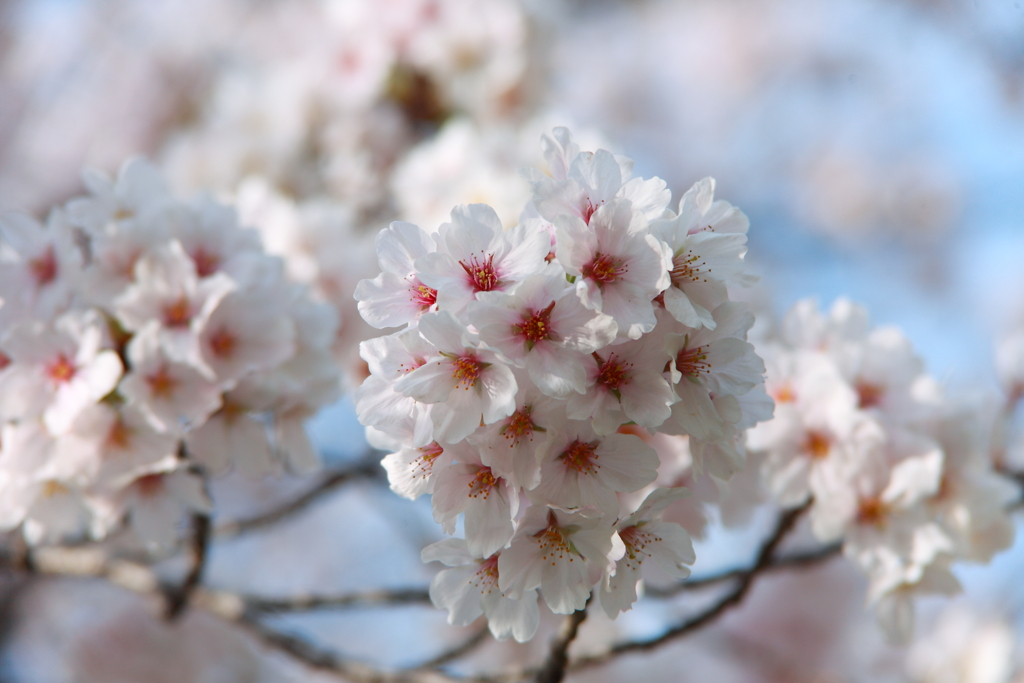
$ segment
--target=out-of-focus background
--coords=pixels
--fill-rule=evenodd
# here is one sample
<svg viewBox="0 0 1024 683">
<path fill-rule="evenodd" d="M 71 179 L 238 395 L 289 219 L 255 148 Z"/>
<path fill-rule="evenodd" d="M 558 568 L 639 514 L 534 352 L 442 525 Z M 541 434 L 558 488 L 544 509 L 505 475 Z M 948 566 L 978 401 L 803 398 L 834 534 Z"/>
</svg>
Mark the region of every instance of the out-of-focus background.
<svg viewBox="0 0 1024 683">
<path fill-rule="evenodd" d="M 435 227 L 455 204 L 485 201 L 511 226 L 529 193 L 516 169 L 540 163 L 539 136 L 556 125 L 570 125 L 585 149 L 602 146 L 635 158 L 637 175 L 665 177 L 676 198 L 700 177 L 715 176 L 718 196 L 742 208 L 751 219 L 748 260 L 762 282 L 748 297 L 766 321 L 808 295 L 827 303 L 845 295 L 867 306 L 876 322 L 901 326 L 939 380 L 953 392 L 980 393 L 996 387 L 992 345 L 1024 319 L 1024 7 L 1017 0 L 487 0 L 0 0 L 0 209 L 45 214 L 49 207 L 81 192 L 80 169 L 91 165 L 114 175 L 125 158 L 142 153 L 157 162 L 180 194 L 207 191 L 236 203 L 244 220 L 259 228 L 269 249 L 285 257 L 289 272 L 338 308 L 344 325 L 336 347 L 352 387 L 362 376 L 353 341 L 370 336 L 350 301 L 354 282 L 377 273 L 371 238 L 393 219 Z M 989 567 L 961 571 L 966 596 L 922 605 L 919 639 L 907 649 L 888 648 L 862 608 L 863 588 L 854 571 L 837 560 L 805 574 L 769 578 L 722 624 L 642 660 L 652 680 L 785 681 L 1024 681 L 1024 596 L 1019 587 L 1024 548 L 1020 542 Z M 153 618 L 138 598 L 97 581 L 6 581 L 0 616 L 0 681 L 310 681 L 305 669 L 200 612 L 170 626 Z M 278 526 L 214 545 L 207 583 L 268 595 L 426 585 L 434 570 L 419 563 L 419 549 L 438 535 L 424 502 L 408 503 L 373 480 L 348 486 Z M 469 631 L 445 626 L 444 614 L 424 605 L 283 616 L 274 623 L 341 651 L 393 666 L 422 662 Z M 213 492 L 223 520 L 247 515 L 303 489 L 304 480 L 253 482 L 238 476 L 217 483 Z M 366 448 L 347 398 L 310 427 L 330 466 L 359 458 Z M 765 526 L 756 520 L 738 532 L 714 523 L 698 547 L 696 574 L 744 561 Z M 616 623 L 588 619 L 578 652 L 623 633 L 644 633 L 688 605 L 680 600 L 664 606 L 640 605 Z M 529 646 L 486 645 L 475 661 L 512 660 L 545 645 L 543 636 Z M 627 659 L 577 680 L 615 680 L 641 660 Z"/>
</svg>

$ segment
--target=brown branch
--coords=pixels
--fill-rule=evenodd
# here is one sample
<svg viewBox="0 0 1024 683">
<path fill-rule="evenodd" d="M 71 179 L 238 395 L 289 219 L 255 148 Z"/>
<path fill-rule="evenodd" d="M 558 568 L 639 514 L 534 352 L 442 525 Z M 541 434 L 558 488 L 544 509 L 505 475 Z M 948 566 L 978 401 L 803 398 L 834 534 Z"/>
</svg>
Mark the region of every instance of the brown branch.
<svg viewBox="0 0 1024 683">
<path fill-rule="evenodd" d="M 447 650 L 424 662 L 415 668 L 420 669 L 431 669 L 436 668 L 465 656 L 481 645 L 489 640 L 489 629 L 486 624 L 481 627 L 471 636 L 462 642 Z"/>
<path fill-rule="evenodd" d="M 581 609 L 571 614 L 566 618 L 558 635 L 552 642 L 549 654 L 546 660 L 537 672 L 534 683 L 560 683 L 564 677 L 568 662 L 568 649 L 576 636 L 580 625 L 586 618 L 588 604 Z"/>
<path fill-rule="evenodd" d="M 809 501 L 802 506 L 785 511 L 781 516 L 773 532 L 762 545 L 753 565 L 738 576 L 739 580 L 736 586 L 719 600 L 702 612 L 685 620 L 654 638 L 624 642 L 614 646 L 608 651 L 602 654 L 577 660 L 570 667 L 570 671 L 602 664 L 617 656 L 628 653 L 651 650 L 668 642 L 698 629 L 711 622 L 732 607 L 741 603 L 758 576 L 764 572 L 771 564 L 774 553 L 783 539 L 810 505 Z"/>
<path fill-rule="evenodd" d="M 380 464 L 376 458 L 370 456 L 348 469 L 336 471 L 325 475 L 321 481 L 302 494 L 287 502 L 266 512 L 247 518 L 223 523 L 217 527 L 214 533 L 218 538 L 231 537 L 276 524 L 303 510 L 323 496 L 352 481 L 377 477 L 380 472 Z"/>
<path fill-rule="evenodd" d="M 430 604 L 430 597 L 426 588 L 406 588 L 404 589 L 382 589 L 362 591 L 331 596 L 318 596 L 312 595 L 278 599 L 249 596 L 239 596 L 254 612 L 299 612 L 346 607 L 421 604 Z"/>
<path fill-rule="evenodd" d="M 682 582 L 664 588 L 648 587 L 645 593 L 645 597 L 663 598 L 716 585 L 742 577 L 750 571 L 750 567 L 743 567 L 726 570 L 719 573 L 701 577 L 692 577 Z M 784 569 L 795 568 L 810 566 L 829 559 L 841 553 L 842 543 L 834 543 L 811 550 L 792 554 L 785 557 L 772 559 L 761 571 L 766 572 L 772 572 Z"/>
<path fill-rule="evenodd" d="M 356 683 L 438 683 L 459 680 L 436 671 L 421 668 L 394 672 L 380 670 L 366 664 L 344 658 L 296 636 L 280 632 L 263 623 L 263 613 L 248 608 L 243 598 L 233 593 L 204 589 L 197 581 L 190 589 L 188 604 L 237 625 L 254 634 L 266 645 L 289 654 L 307 666 L 332 672 Z M 95 547 L 64 548 L 60 547 L 43 547 L 32 552 L 29 562 L 23 562 L 11 553 L 0 553 L 0 569 L 10 573 L 46 576 L 77 577 L 102 579 L 145 597 L 164 598 L 177 587 L 164 585 L 150 567 L 138 563 L 110 558 L 102 549 Z"/>
<path fill-rule="evenodd" d="M 191 536 L 188 548 L 189 560 L 189 570 L 180 585 L 171 588 L 165 591 L 166 601 L 164 616 L 166 620 L 173 621 L 182 615 L 192 594 L 200 584 L 207 560 L 211 526 L 210 517 L 204 513 L 197 513 L 192 516 L 191 523 Z"/>
</svg>

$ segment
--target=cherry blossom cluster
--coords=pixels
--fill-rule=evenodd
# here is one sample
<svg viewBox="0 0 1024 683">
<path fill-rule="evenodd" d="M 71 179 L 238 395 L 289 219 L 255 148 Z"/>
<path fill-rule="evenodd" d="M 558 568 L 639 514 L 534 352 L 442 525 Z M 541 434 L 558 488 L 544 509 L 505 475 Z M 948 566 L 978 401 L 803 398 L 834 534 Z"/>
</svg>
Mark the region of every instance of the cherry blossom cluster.
<svg viewBox="0 0 1024 683">
<path fill-rule="evenodd" d="M 904 334 L 892 327 L 873 328 L 864 309 L 840 298 L 826 314 L 819 311 L 813 301 L 801 301 L 786 316 L 776 336 L 758 348 L 767 361 L 767 390 L 776 403 L 775 418 L 748 431 L 747 446 L 763 455 L 761 469 L 765 486 L 781 505 L 795 505 L 811 499 L 810 518 L 812 531 L 820 541 L 842 541 L 844 554 L 869 577 L 868 597 L 889 637 L 898 641 L 907 640 L 913 628 L 913 597 L 922 594 L 951 594 L 960 588 L 949 567 L 956 561 L 986 562 L 1013 542 L 1013 527 L 1006 508 L 1018 495 L 1017 487 L 994 471 L 991 447 L 993 406 L 951 400 L 928 374 Z"/>
<path fill-rule="evenodd" d="M 713 197 L 714 182 L 707 178 L 690 189 L 673 212 L 664 180 L 632 177 L 632 161 L 603 150 L 582 153 L 564 127 L 542 138 L 547 172 L 524 171 L 533 192 L 518 225 L 505 230 L 492 207 L 480 204 L 457 206 L 433 234 L 409 223 L 395 221 L 376 238 L 381 274 L 360 283 L 355 292 L 361 314 L 373 327 L 403 329 L 361 344 L 370 375 L 357 392 L 357 411 L 373 443 L 391 452 L 383 461 L 394 491 L 411 499 L 430 493 L 435 520 L 452 535 L 462 514 L 464 538 L 447 539 L 425 549 L 422 558 L 451 566 L 437 576 L 430 591 L 435 604 L 449 610 L 451 623 L 466 624 L 484 613 L 496 638 L 531 639 L 538 624 L 538 591 L 553 613 L 580 610 L 594 591 L 609 617 L 632 607 L 643 571 L 655 565 L 674 578 L 685 578 L 694 557 L 689 535 L 680 525 L 660 519 L 666 507 L 687 493 L 683 488 L 653 488 L 660 465 L 658 453 L 634 431 L 688 436 L 696 466 L 724 481 L 744 465 L 743 435 L 756 422 L 771 417 L 772 404 L 763 388 L 764 365 L 745 338 L 755 318 L 743 305 L 729 300 L 728 286 L 750 284 L 744 270 L 748 221 L 738 209 Z M 646 498 L 626 496 L 647 490 Z"/>
<path fill-rule="evenodd" d="M 313 302 L 304 288 L 285 279 L 281 259 L 266 255 L 254 230 L 240 228 L 234 211 L 206 196 L 182 203 L 169 194 L 158 172 L 141 159 L 126 164 L 115 181 L 92 171 L 83 175 L 90 194 L 53 209 L 44 226 L 26 215 L 1 216 L 0 311 L 0 528 L 21 526 L 29 543 L 53 542 L 74 536 L 102 537 L 126 521 L 141 542 L 159 548 L 176 540 L 176 525 L 185 511 L 209 509 L 199 472 L 217 473 L 231 468 L 258 475 L 286 466 L 299 472 L 316 467 L 319 461 L 304 431 L 303 420 L 338 395 L 338 372 L 328 351 L 337 325 L 330 307 Z"/>
</svg>

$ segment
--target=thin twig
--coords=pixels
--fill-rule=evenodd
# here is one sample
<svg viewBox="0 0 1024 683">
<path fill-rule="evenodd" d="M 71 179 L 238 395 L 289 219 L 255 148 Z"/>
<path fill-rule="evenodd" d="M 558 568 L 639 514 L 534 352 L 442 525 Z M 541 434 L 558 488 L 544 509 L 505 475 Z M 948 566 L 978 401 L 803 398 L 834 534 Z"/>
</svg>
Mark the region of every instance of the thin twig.
<svg viewBox="0 0 1024 683">
<path fill-rule="evenodd" d="M 417 666 L 416 669 L 433 669 L 461 658 L 467 655 L 485 642 L 489 641 L 489 627 L 485 624 L 467 639 Z"/>
<path fill-rule="evenodd" d="M 560 683 L 564 677 L 568 662 L 568 649 L 576 636 L 580 625 L 585 619 L 587 615 L 587 604 L 582 609 L 570 614 L 565 620 L 559 634 L 552 642 L 549 654 L 546 660 L 537 672 L 534 683 Z"/>
<path fill-rule="evenodd" d="M 749 567 L 738 567 L 714 574 L 700 577 L 692 577 L 682 582 L 664 588 L 650 587 L 646 589 L 645 596 L 659 598 L 670 597 L 681 593 L 717 585 L 743 576 L 750 571 Z M 833 543 L 809 551 L 794 553 L 785 557 L 772 559 L 770 563 L 763 568 L 763 572 L 773 572 L 779 570 L 813 565 L 838 555 L 842 548 L 842 543 Z"/>
<path fill-rule="evenodd" d="M 278 523 L 301 511 L 324 496 L 345 484 L 358 479 L 377 477 L 380 471 L 380 464 L 375 458 L 367 457 L 352 467 L 325 475 L 321 481 L 299 496 L 266 512 L 247 518 L 224 523 L 216 527 L 215 534 L 218 538 L 230 537 L 256 530 Z"/>
<path fill-rule="evenodd" d="M 460 680 L 443 674 L 437 671 L 417 669 L 392 672 L 382 671 L 365 664 L 341 658 L 332 652 L 318 647 L 302 638 L 278 631 L 268 626 L 255 614 L 244 612 L 234 621 L 255 635 L 265 644 L 288 654 L 312 668 L 332 672 L 356 683 L 433 683 L 448 682 Z"/>
<path fill-rule="evenodd" d="M 569 669 L 574 670 L 603 664 L 612 658 L 626 653 L 651 650 L 700 628 L 713 621 L 730 608 L 742 602 L 755 580 L 771 563 L 773 554 L 783 539 L 810 505 L 810 500 L 802 506 L 788 510 L 782 514 L 773 532 L 762 545 L 754 563 L 750 568 L 739 575 L 737 585 L 727 594 L 704 611 L 683 621 L 660 635 L 653 638 L 625 642 L 614 646 L 606 653 L 581 659 L 573 663 Z"/>
<path fill-rule="evenodd" d="M 189 570 L 181 584 L 166 591 L 166 605 L 164 615 L 165 619 L 169 621 L 177 619 L 184 611 L 192 594 L 200 584 L 207 559 L 211 525 L 209 516 L 204 513 L 197 513 L 192 516 L 191 523 L 191 535 L 188 548 L 189 558 Z"/>
<path fill-rule="evenodd" d="M 240 596 L 253 611 L 260 612 L 300 612 L 324 609 L 369 606 L 424 604 L 430 604 L 429 592 L 424 588 L 406 588 L 404 589 L 380 589 L 355 592 L 330 596 L 309 595 L 278 599 L 249 596 Z"/>
<path fill-rule="evenodd" d="M 262 622 L 265 614 L 249 609 L 241 597 L 232 593 L 205 589 L 197 583 L 190 590 L 189 604 L 246 629 L 257 636 L 267 646 L 286 652 L 307 666 L 332 672 L 356 683 L 438 683 L 460 680 L 433 670 L 421 669 L 392 672 L 377 669 L 367 664 L 347 659 L 313 644 L 299 637 L 277 631 Z M 110 558 L 102 549 L 94 547 L 71 548 L 47 547 L 33 551 L 30 563 L 23 563 L 11 553 L 0 553 L 0 569 L 17 574 L 94 578 L 102 579 L 143 596 L 164 598 L 174 587 L 163 585 L 151 567 L 142 564 Z"/>
</svg>

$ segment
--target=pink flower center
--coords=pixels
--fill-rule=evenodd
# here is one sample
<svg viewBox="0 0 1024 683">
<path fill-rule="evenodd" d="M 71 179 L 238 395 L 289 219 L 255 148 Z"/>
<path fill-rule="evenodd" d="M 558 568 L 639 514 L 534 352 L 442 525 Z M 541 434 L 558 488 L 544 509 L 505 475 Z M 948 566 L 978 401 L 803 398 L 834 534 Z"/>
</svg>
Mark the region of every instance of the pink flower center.
<svg viewBox="0 0 1024 683">
<path fill-rule="evenodd" d="M 885 393 L 884 387 L 863 381 L 858 381 L 855 387 L 858 397 L 858 408 L 865 409 L 880 406 Z"/>
<path fill-rule="evenodd" d="M 107 446 L 115 449 L 124 450 L 130 446 L 132 434 L 132 430 L 126 425 L 122 419 L 118 418 L 108 431 L 106 442 Z"/>
<path fill-rule="evenodd" d="M 466 272 L 469 278 L 469 283 L 475 292 L 484 291 L 490 291 L 500 287 L 502 283 L 493 262 L 493 253 L 481 261 L 475 255 L 466 261 L 460 261 L 459 263 Z"/>
<path fill-rule="evenodd" d="M 530 317 L 524 317 L 519 325 L 513 325 L 513 330 L 516 334 L 525 338 L 529 347 L 539 341 L 547 339 L 551 339 L 551 328 L 550 317 L 556 302 L 551 302 L 546 308 L 540 311 L 529 311 Z"/>
<path fill-rule="evenodd" d="M 190 302 L 186 296 L 183 295 L 175 301 L 163 307 L 163 322 L 168 327 L 185 327 L 189 325 L 192 315 L 192 311 Z"/>
<path fill-rule="evenodd" d="M 222 359 L 228 358 L 234 354 L 238 342 L 237 337 L 225 328 L 221 328 L 214 333 L 209 338 L 209 346 L 212 353 L 215 357 Z"/>
<path fill-rule="evenodd" d="M 807 433 L 803 446 L 803 450 L 811 459 L 818 460 L 824 459 L 829 455 L 832 444 L 832 440 L 828 434 L 818 431 L 812 430 Z"/>
<path fill-rule="evenodd" d="M 614 393 L 618 392 L 621 386 L 629 382 L 630 378 L 628 370 L 632 367 L 632 363 L 625 363 L 615 358 L 614 354 L 610 354 L 607 360 L 603 360 L 596 352 L 592 354 L 597 361 L 599 367 L 599 371 L 596 382 L 604 387 L 608 390 Z"/>
<path fill-rule="evenodd" d="M 580 474 L 594 474 L 601 466 L 595 462 L 600 458 L 595 452 L 599 442 L 585 443 L 575 439 L 559 457 L 567 468 L 574 470 Z"/>
<path fill-rule="evenodd" d="M 38 287 L 44 286 L 52 282 L 56 279 L 58 271 L 58 266 L 53 247 L 51 244 L 46 249 L 42 255 L 35 259 L 29 260 L 29 267 Z"/>
<path fill-rule="evenodd" d="M 8 366 L 12 362 L 11 358 L 1 351 L 0 352 L 0 370 Z"/>
<path fill-rule="evenodd" d="M 712 368 L 711 364 L 707 362 L 707 344 L 692 348 L 684 348 L 678 354 L 676 360 L 676 365 L 677 369 L 682 375 L 690 377 L 698 377 L 702 374 L 709 374 Z"/>
<path fill-rule="evenodd" d="M 653 543 L 663 541 L 659 536 L 652 534 L 640 527 L 634 526 L 625 529 L 619 532 L 620 537 L 626 547 L 626 554 L 624 558 L 627 566 L 635 569 L 639 568 L 642 563 L 645 556 L 649 557 L 650 553 L 646 551 L 647 546 Z"/>
<path fill-rule="evenodd" d="M 419 448 L 421 455 L 414 461 L 412 477 L 417 478 L 428 478 L 432 472 L 432 467 L 437 458 L 443 453 L 443 449 L 437 442 L 433 442 L 427 446 Z"/>
<path fill-rule="evenodd" d="M 76 367 L 64 354 L 60 354 L 55 361 L 48 365 L 46 372 L 50 379 L 59 384 L 68 382 L 73 378 L 76 373 Z"/>
<path fill-rule="evenodd" d="M 699 256 L 692 253 L 692 251 L 676 255 L 673 259 L 673 267 L 670 273 L 671 283 L 679 289 L 687 282 L 696 282 L 702 279 L 706 282 L 706 278 L 702 278 L 700 268 L 706 264 L 702 261 L 698 262 Z"/>
<path fill-rule="evenodd" d="M 219 268 L 221 261 L 220 257 L 216 254 L 209 252 L 201 246 L 192 254 L 192 258 L 195 264 L 196 272 L 199 277 L 206 277 L 216 272 Z"/>
<path fill-rule="evenodd" d="M 436 303 L 437 291 L 423 284 L 417 278 L 411 278 L 409 289 L 412 301 L 419 306 L 423 308 L 428 308 L 432 306 Z"/>
<path fill-rule="evenodd" d="M 172 396 L 179 383 L 169 372 L 166 365 L 162 365 L 157 371 L 145 378 L 148 385 L 153 396 L 166 399 Z"/>
<path fill-rule="evenodd" d="M 514 413 L 501 430 L 503 437 L 511 441 L 510 447 L 516 446 L 521 440 L 528 439 L 532 441 L 532 435 L 534 431 L 544 431 L 532 422 L 531 413 L 531 406 L 525 406 Z"/>
<path fill-rule="evenodd" d="M 567 557 L 571 563 L 574 558 L 568 542 L 553 513 L 549 512 L 549 526 L 533 535 L 537 541 L 542 561 L 550 561 L 552 566 L 556 566 L 556 561 Z"/>
<path fill-rule="evenodd" d="M 457 380 L 456 384 L 456 388 L 463 385 L 466 390 L 475 385 L 482 371 L 487 366 L 475 357 L 471 355 L 457 358 L 452 361 L 453 369 L 453 377 Z"/>
<path fill-rule="evenodd" d="M 134 483 L 140 496 L 148 498 L 157 496 L 164 491 L 165 484 L 163 475 L 159 474 L 150 474 L 139 478 Z"/>
<path fill-rule="evenodd" d="M 583 277 L 594 280 L 600 286 L 614 282 L 628 271 L 621 261 L 610 256 L 597 252 L 592 261 L 582 267 L 580 271 Z"/>
<path fill-rule="evenodd" d="M 485 500 L 489 497 L 492 489 L 497 485 L 498 479 L 493 474 L 489 467 L 482 467 L 477 473 L 474 479 L 468 485 L 470 498 L 481 498 Z"/>
<path fill-rule="evenodd" d="M 481 563 L 470 583 L 481 589 L 481 592 L 485 592 L 489 593 L 498 582 L 498 560 L 499 554 L 494 554 Z"/>
</svg>

